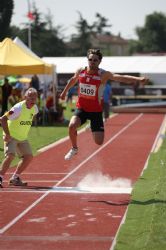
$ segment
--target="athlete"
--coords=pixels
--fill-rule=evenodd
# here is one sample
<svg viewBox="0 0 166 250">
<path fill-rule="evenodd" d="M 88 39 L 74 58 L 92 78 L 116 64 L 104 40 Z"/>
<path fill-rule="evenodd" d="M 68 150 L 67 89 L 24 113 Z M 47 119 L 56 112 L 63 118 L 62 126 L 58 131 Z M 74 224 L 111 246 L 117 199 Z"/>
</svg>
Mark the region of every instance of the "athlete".
<svg viewBox="0 0 166 250">
<path fill-rule="evenodd" d="M 102 115 L 102 111 L 103 109 L 102 104 L 102 100 L 104 88 L 107 81 L 109 80 L 127 83 L 128 84 L 134 84 L 138 82 L 142 84 L 146 83 L 148 79 L 144 77 L 138 77 L 126 75 L 121 75 L 112 73 L 102 69 L 98 67 L 101 62 L 102 58 L 102 54 L 99 49 L 89 49 L 87 53 L 88 63 L 88 67 L 78 69 L 71 79 L 68 82 L 66 86 L 60 96 L 62 100 L 64 100 L 67 92 L 72 87 L 78 82 L 79 84 L 78 96 L 78 100 L 76 106 L 77 108 L 69 123 L 69 135 L 71 142 L 72 147 L 69 151 L 65 156 L 65 160 L 68 160 L 78 153 L 77 138 L 77 128 L 83 124 L 88 120 L 90 120 L 91 129 L 95 143 L 99 145 L 103 144 L 104 138 L 104 127 Z"/>
<path fill-rule="evenodd" d="M 38 113 L 38 109 L 36 104 L 37 100 L 37 91 L 33 88 L 29 88 L 25 94 L 25 100 L 22 101 L 13 106 L 13 107 L 0 118 L 3 131 L 4 149 L 5 157 L 0 168 L 0 187 L 3 187 L 3 178 L 6 172 L 9 168 L 11 163 L 15 157 L 16 152 L 21 159 L 14 173 L 9 181 L 9 185 L 18 186 L 25 186 L 28 184 L 20 179 L 20 174 L 24 171 L 31 161 L 33 157 L 31 148 L 29 143 L 27 139 L 29 131 L 31 127 L 34 116 Z"/>
</svg>

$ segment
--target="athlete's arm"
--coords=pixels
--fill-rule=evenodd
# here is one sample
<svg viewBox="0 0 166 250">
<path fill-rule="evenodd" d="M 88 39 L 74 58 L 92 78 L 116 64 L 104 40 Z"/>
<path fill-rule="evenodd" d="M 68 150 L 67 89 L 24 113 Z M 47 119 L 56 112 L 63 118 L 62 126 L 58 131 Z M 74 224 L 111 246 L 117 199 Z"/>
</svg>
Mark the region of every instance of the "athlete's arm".
<svg viewBox="0 0 166 250">
<path fill-rule="evenodd" d="M 79 74 L 81 70 L 80 68 L 79 70 L 77 70 L 75 74 L 74 73 L 73 77 L 70 78 L 67 84 L 64 89 L 60 95 L 60 97 L 63 101 L 65 98 L 66 94 L 70 88 L 74 86 L 77 82 L 79 77 Z"/>
<path fill-rule="evenodd" d="M 137 77 L 128 75 L 124 75 L 114 74 L 108 71 L 106 71 L 103 78 L 104 80 L 105 81 L 110 80 L 114 81 L 121 82 L 129 84 L 134 84 L 138 82 L 142 84 L 143 85 L 147 83 L 148 82 L 148 78 L 144 77 Z"/>
</svg>

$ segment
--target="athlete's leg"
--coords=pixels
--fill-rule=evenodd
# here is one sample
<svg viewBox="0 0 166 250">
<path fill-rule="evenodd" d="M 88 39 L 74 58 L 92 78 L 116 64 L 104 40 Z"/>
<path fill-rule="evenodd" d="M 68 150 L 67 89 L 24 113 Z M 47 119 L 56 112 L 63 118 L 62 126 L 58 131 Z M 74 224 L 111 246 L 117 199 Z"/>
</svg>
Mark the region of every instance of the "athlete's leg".
<svg viewBox="0 0 166 250">
<path fill-rule="evenodd" d="M 79 117 L 75 115 L 71 118 L 69 125 L 69 135 L 72 146 L 72 147 L 65 156 L 65 160 L 70 160 L 73 156 L 77 154 L 78 150 L 77 141 L 77 128 L 81 125 L 81 121 Z"/>
<path fill-rule="evenodd" d="M 77 138 L 77 128 L 86 122 L 86 112 L 85 112 L 81 109 L 76 109 L 76 110 L 73 117 L 71 119 L 69 125 L 69 136 L 71 141 L 72 147 L 69 151 L 65 156 L 65 160 L 69 160 L 75 155 L 78 153 Z"/>
<path fill-rule="evenodd" d="M 72 115 L 72 117 L 69 124 L 69 135 L 71 142 L 73 148 L 77 148 L 77 128 L 81 125 L 81 121 L 79 117 L 74 115 L 73 117 Z"/>
<path fill-rule="evenodd" d="M 91 118 L 90 117 L 91 123 L 91 127 L 93 138 L 96 144 L 100 145 L 103 144 L 104 138 L 104 126 L 103 121 L 102 112 L 94 112 L 90 114 Z"/>
<path fill-rule="evenodd" d="M 101 145 L 103 144 L 104 138 L 104 131 L 100 131 L 96 132 L 91 133 L 93 134 L 93 138 L 96 144 Z"/>
</svg>

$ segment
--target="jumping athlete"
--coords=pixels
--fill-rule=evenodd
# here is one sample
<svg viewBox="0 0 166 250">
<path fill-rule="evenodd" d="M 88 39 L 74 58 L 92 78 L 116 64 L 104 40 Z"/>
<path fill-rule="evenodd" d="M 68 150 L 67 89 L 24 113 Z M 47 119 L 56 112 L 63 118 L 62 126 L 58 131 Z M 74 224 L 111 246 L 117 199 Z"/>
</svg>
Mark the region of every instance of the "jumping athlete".
<svg viewBox="0 0 166 250">
<path fill-rule="evenodd" d="M 36 104 L 37 100 L 37 91 L 33 88 L 29 88 L 25 94 L 25 100 L 16 104 L 7 112 L 0 118 L 4 134 L 3 135 L 4 145 L 4 149 L 5 157 L 0 168 L 0 187 L 4 187 L 2 185 L 4 175 L 10 166 L 11 163 L 14 158 L 16 153 L 20 156 L 21 159 L 13 175 L 9 181 L 9 185 L 18 186 L 25 186 L 28 184 L 20 179 L 20 174 L 24 171 L 31 161 L 33 157 L 31 148 L 29 143 L 27 139 L 29 130 L 30 130 L 34 116 L 38 113 L 38 109 Z"/>
<path fill-rule="evenodd" d="M 87 53 L 88 63 L 88 67 L 78 69 L 71 79 L 68 82 L 66 86 L 60 96 L 62 100 L 64 100 L 67 92 L 72 87 L 78 82 L 79 84 L 78 96 L 78 100 L 76 106 L 77 108 L 69 123 L 69 134 L 72 146 L 68 153 L 65 155 L 65 159 L 68 160 L 78 153 L 77 138 L 77 128 L 83 124 L 88 120 L 90 120 L 91 129 L 95 143 L 99 145 L 103 144 L 104 138 L 104 127 L 102 115 L 103 108 L 102 105 L 102 100 L 104 88 L 107 81 L 109 80 L 127 83 L 130 84 L 134 84 L 138 82 L 142 84 L 146 83 L 148 79 L 144 77 L 138 77 L 126 75 L 121 75 L 112 73 L 99 68 L 99 64 L 101 63 L 102 58 L 102 54 L 99 49 L 89 49 Z"/>
</svg>

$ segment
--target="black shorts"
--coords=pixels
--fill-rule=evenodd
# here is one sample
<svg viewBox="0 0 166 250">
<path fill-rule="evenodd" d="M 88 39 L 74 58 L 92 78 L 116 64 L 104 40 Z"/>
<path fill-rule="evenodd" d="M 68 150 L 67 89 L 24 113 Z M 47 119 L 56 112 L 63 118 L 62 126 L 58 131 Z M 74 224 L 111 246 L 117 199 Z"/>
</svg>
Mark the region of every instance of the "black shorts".
<svg viewBox="0 0 166 250">
<path fill-rule="evenodd" d="M 75 116 L 79 117 L 81 121 L 81 125 L 82 125 L 88 120 L 90 120 L 90 123 L 92 132 L 103 132 L 104 130 L 104 125 L 103 121 L 102 112 L 87 112 L 82 109 L 76 109 L 74 113 Z"/>
</svg>

